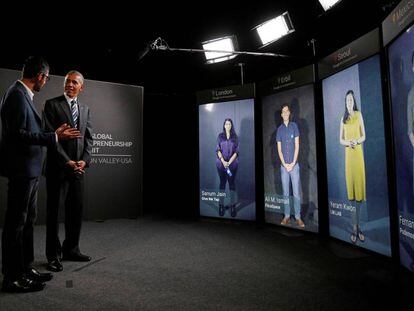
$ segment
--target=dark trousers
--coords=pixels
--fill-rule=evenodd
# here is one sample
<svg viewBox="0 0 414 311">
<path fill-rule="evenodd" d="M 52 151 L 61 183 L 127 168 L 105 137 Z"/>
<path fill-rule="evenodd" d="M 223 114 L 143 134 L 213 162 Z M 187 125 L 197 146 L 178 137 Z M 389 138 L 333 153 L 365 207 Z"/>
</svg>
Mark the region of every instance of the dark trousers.
<svg viewBox="0 0 414 311">
<path fill-rule="evenodd" d="M 46 180 L 47 188 L 47 198 L 46 243 L 46 254 L 48 262 L 62 256 L 62 254 L 69 254 L 80 253 L 79 246 L 82 218 L 84 190 L 84 178 L 82 174 L 68 173 L 63 177 L 51 176 L 47 176 Z M 63 206 L 65 211 L 65 239 L 62 245 L 60 242 L 59 235 L 59 229 L 58 214 L 60 206 Z"/>
<path fill-rule="evenodd" d="M 223 169 L 218 169 L 219 179 L 220 177 L 220 182 L 219 189 L 221 190 L 225 190 L 226 184 L 227 180 L 228 181 L 230 190 L 235 191 L 235 179 L 237 171 L 237 169 L 233 171 L 232 172 L 232 176 L 229 176 L 225 170 Z"/>
<path fill-rule="evenodd" d="M 2 236 L 2 272 L 6 280 L 15 280 L 21 277 L 30 266 L 34 259 L 33 236 L 33 229 L 37 214 L 37 202 L 38 178 L 9 178 L 8 187 L 7 207 Z"/>
</svg>

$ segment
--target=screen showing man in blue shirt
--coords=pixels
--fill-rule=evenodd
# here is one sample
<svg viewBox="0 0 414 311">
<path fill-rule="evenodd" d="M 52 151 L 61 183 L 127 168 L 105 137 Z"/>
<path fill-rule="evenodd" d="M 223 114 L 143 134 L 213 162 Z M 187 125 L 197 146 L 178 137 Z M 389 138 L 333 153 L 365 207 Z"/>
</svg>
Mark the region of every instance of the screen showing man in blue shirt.
<svg viewBox="0 0 414 311">
<path fill-rule="evenodd" d="M 287 198 L 289 198 L 289 186 L 291 181 L 292 185 L 294 206 L 294 216 L 298 227 L 302 228 L 306 227 L 301 218 L 300 187 L 300 172 L 299 163 L 297 162 L 299 153 L 299 130 L 296 123 L 290 121 L 290 116 L 291 114 L 289 105 L 285 104 L 282 108 L 281 116 L 284 122 L 278 127 L 276 137 L 278 154 L 281 162 L 281 178 L 283 191 L 283 195 Z M 285 204 L 284 217 L 281 223 L 283 225 L 287 225 L 290 221 L 291 215 L 290 204 Z"/>
</svg>

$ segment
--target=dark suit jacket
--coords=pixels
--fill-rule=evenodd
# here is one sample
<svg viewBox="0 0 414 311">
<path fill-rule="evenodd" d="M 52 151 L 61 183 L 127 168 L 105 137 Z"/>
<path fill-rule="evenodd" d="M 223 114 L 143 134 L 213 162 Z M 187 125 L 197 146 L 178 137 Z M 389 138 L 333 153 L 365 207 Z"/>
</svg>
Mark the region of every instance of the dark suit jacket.
<svg viewBox="0 0 414 311">
<path fill-rule="evenodd" d="M 31 178 L 40 176 L 42 169 L 42 146 L 56 146 L 56 137 L 54 132 L 46 133 L 42 131 L 42 121 L 26 89 L 20 82 L 16 81 L 5 93 L 1 101 L 2 141 L 0 153 L 0 165 L 2 174 L 10 178 L 21 177 L 26 177 Z"/>
<path fill-rule="evenodd" d="M 56 150 L 48 149 L 46 165 L 46 175 L 52 174 L 57 175 L 61 175 L 65 172 L 66 164 L 69 160 L 77 161 L 81 160 L 85 161 L 88 167 L 91 160 L 91 153 L 93 140 L 92 137 L 92 130 L 90 118 L 90 111 L 89 107 L 79 101 L 78 102 L 79 113 L 78 120 L 78 128 L 81 132 L 82 138 L 59 142 Z M 74 124 L 70 108 L 65 98 L 62 94 L 61 96 L 47 100 L 45 103 L 43 118 L 44 116 L 44 121 L 45 129 L 54 131 L 61 125 L 64 123 L 70 124 L 74 128 Z"/>
</svg>

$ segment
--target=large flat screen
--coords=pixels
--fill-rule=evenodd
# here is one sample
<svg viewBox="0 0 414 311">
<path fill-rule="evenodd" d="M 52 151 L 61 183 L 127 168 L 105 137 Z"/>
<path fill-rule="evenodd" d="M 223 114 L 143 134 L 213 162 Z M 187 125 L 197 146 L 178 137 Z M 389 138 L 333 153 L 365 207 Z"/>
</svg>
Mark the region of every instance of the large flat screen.
<svg viewBox="0 0 414 311">
<path fill-rule="evenodd" d="M 303 86 L 263 97 L 262 103 L 263 123 L 264 186 L 265 222 L 316 232 L 318 231 L 318 202 L 317 179 L 315 124 L 314 91 L 313 84 Z M 297 155 L 295 160 L 295 150 Z"/>
<path fill-rule="evenodd" d="M 389 256 L 391 256 L 390 241 L 389 209 L 386 154 L 384 132 L 384 123 L 380 65 L 379 55 L 375 55 L 367 59 L 349 67 L 323 80 L 323 95 L 326 149 L 329 215 L 329 227 L 331 236 L 358 246 Z"/>
<path fill-rule="evenodd" d="M 414 272 L 414 184 L 413 180 L 414 170 L 414 67 L 414 28 L 411 27 L 401 34 L 389 47 L 388 51 L 390 76 L 392 113 L 395 156 L 396 183 L 398 211 L 400 256 L 402 265 Z"/>
<path fill-rule="evenodd" d="M 199 106 L 199 148 L 200 196 L 200 215 L 204 216 L 248 220 L 255 220 L 256 216 L 255 201 L 255 148 L 254 125 L 254 99 L 249 99 L 203 104 Z"/>
</svg>

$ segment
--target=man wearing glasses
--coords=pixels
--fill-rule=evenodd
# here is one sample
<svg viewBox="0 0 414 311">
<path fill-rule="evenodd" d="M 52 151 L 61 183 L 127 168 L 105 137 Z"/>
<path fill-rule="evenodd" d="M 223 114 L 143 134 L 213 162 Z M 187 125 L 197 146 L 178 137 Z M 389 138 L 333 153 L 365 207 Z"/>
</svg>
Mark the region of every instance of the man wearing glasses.
<svg viewBox="0 0 414 311">
<path fill-rule="evenodd" d="M 55 132 L 43 132 L 41 118 L 34 105 L 33 100 L 34 92 L 39 92 L 49 78 L 49 66 L 44 59 L 37 57 L 29 57 L 25 62 L 22 72 L 22 78 L 11 85 L 5 93 L 0 103 L 1 111 L 2 135 L 0 155 L 0 172 L 8 178 L 8 188 L 7 207 L 2 236 L 2 272 L 4 276 L 2 290 L 6 292 L 29 292 L 42 290 L 45 286 L 45 282 L 52 279 L 52 274 L 39 272 L 31 266 L 34 259 L 33 230 L 37 212 L 37 201 L 38 179 L 42 170 L 42 146 L 56 149 L 58 141 L 77 138 L 81 137 L 80 132 L 66 124 L 62 124 Z"/>
</svg>

